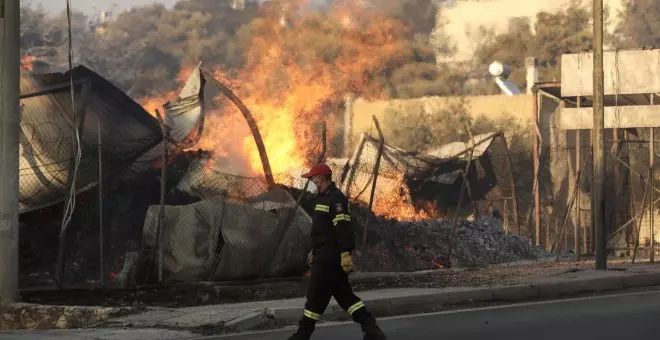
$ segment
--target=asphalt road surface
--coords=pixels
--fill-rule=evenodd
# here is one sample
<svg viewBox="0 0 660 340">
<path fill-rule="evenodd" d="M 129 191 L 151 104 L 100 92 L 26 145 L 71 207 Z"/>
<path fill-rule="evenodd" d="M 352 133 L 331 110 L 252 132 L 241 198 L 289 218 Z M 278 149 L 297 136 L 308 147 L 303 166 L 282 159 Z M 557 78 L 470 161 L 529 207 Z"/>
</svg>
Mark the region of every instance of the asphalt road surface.
<svg viewBox="0 0 660 340">
<path fill-rule="evenodd" d="M 610 340 L 660 340 L 660 291 L 634 293 L 502 306 L 447 312 L 380 319 L 381 326 L 390 340 L 429 339 L 472 340 L 582 340 L 587 339 Z M 362 340 L 358 324 L 349 323 L 333 323 L 318 327 L 311 340 Z M 285 340 L 294 330 L 289 328 L 282 330 L 229 336 L 209 337 L 204 339 L 243 340 Z"/>
</svg>

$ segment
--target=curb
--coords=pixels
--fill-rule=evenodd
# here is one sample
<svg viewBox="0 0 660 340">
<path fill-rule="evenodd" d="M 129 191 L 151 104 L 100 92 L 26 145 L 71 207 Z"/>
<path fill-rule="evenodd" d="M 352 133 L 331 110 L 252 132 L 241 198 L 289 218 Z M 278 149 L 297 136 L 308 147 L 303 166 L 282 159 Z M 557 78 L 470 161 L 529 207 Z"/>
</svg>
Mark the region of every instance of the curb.
<svg viewBox="0 0 660 340">
<path fill-rule="evenodd" d="M 272 323 L 272 318 L 267 312 L 267 310 L 259 310 L 238 317 L 229 321 L 224 324 L 224 331 L 228 333 L 235 332 L 239 332 L 258 329 L 263 328 L 267 326 Z"/>
<path fill-rule="evenodd" d="M 587 293 L 604 292 L 625 289 L 646 287 L 660 285 L 660 273 L 642 273 L 609 277 L 563 278 L 555 282 L 516 285 L 512 286 L 498 286 L 483 288 L 459 288 L 449 291 L 421 295 L 374 299 L 364 301 L 368 309 L 377 317 L 383 317 L 436 312 L 453 305 L 476 303 L 501 302 L 517 302 L 528 300 L 554 298 Z M 283 327 L 297 324 L 302 315 L 302 306 L 294 308 L 268 308 L 264 311 L 254 313 L 244 321 L 236 320 L 233 329 L 252 330 L 269 325 L 273 327 Z M 334 303 L 329 306 L 320 321 L 345 321 L 349 320 L 347 313 Z M 256 328 L 250 328 L 252 324 L 257 324 Z"/>
</svg>

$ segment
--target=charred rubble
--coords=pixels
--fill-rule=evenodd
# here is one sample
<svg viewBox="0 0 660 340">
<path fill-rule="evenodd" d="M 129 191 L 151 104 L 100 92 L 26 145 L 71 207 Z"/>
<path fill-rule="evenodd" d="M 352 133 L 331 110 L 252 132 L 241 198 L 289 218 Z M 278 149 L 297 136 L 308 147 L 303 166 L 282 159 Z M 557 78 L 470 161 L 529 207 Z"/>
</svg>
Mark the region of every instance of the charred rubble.
<svg viewBox="0 0 660 340">
<path fill-rule="evenodd" d="M 161 168 L 158 164 L 133 179 L 118 181 L 107 185 L 103 200 L 104 212 L 104 250 L 103 259 L 107 281 L 111 280 L 121 271 L 126 252 L 140 251 L 142 247 L 142 234 L 145 217 L 150 206 L 160 204 L 160 180 Z M 50 207 L 21 215 L 20 254 L 20 281 L 22 287 L 46 286 L 54 283 L 53 276 L 57 258 L 58 238 L 62 218 L 63 204 L 57 204 Z M 70 224 L 65 255 L 65 271 L 63 276 L 67 281 L 58 283 L 64 285 L 91 283 L 100 279 L 99 265 L 101 258 L 99 247 L 100 233 L 99 226 L 98 194 L 93 190 L 78 195 L 76 201 L 76 211 Z M 174 206 L 191 204 L 201 200 L 175 187 L 186 173 L 191 161 L 208 153 L 203 151 L 186 151 L 172 156 L 168 162 L 167 203 Z"/>
<path fill-rule="evenodd" d="M 357 258 L 363 271 L 396 272 L 408 272 L 456 267 L 471 267 L 542 258 L 548 256 L 542 248 L 533 246 L 521 236 L 504 232 L 502 220 L 491 216 L 474 221 L 459 218 L 455 224 L 449 219 L 432 219 L 417 221 L 398 221 L 377 216 L 362 204 L 354 203 L 351 206 L 351 214 L 354 221 L 358 251 Z M 313 195 L 306 192 L 301 200 L 301 207 L 310 214 L 313 212 Z M 368 215 L 367 244 L 363 253 L 360 253 L 364 228 Z M 296 199 L 302 190 L 288 188 Z M 454 224 L 456 228 L 453 242 L 450 240 Z M 450 254 L 450 244 L 452 249 Z"/>
</svg>

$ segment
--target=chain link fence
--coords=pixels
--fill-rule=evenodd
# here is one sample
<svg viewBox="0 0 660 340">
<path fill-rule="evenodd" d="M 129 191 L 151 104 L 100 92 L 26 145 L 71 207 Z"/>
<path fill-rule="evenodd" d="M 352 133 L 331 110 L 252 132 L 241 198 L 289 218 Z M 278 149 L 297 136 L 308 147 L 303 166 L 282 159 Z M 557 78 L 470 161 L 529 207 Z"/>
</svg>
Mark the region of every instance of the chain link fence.
<svg viewBox="0 0 660 340">
<path fill-rule="evenodd" d="M 159 192 L 159 180 L 152 170 L 129 182 L 118 180 L 118 176 L 132 160 L 116 157 L 113 152 L 118 146 L 105 144 L 100 147 L 90 142 L 81 143 L 81 155 L 79 164 L 75 162 L 76 149 L 71 141 L 56 141 L 57 152 L 42 154 L 51 157 L 56 154 L 60 160 L 48 160 L 33 151 L 32 146 L 46 144 L 25 141 L 23 134 L 21 142 L 21 165 L 19 172 L 20 198 L 27 208 L 20 214 L 20 287 L 56 287 L 99 284 L 104 280 L 109 280 L 120 270 L 125 251 L 139 247 L 134 241 L 139 239 L 142 222 L 139 218 L 139 211 L 145 209 L 149 203 L 158 202 Z M 134 141 L 146 148 L 154 144 L 154 140 Z M 74 170 L 76 174 L 75 196 L 70 191 Z M 60 246 L 64 248 L 60 255 Z"/>
<path fill-rule="evenodd" d="M 149 160 L 149 166 L 130 166 L 140 157 L 123 158 L 117 156 L 118 145 L 83 139 L 80 162 L 76 165 L 72 140 L 56 139 L 51 142 L 25 139 L 21 153 L 24 160 L 30 157 L 43 162 L 44 155 L 57 155 L 57 162 L 22 165 L 20 173 L 26 201 L 39 191 L 31 185 L 45 187 L 41 174 L 62 173 L 61 178 L 52 178 L 50 183 L 57 183 L 60 187 L 47 193 L 60 201 L 21 213 L 21 288 L 124 287 L 157 282 L 227 280 L 299 275 L 305 270 L 306 254 L 309 249 L 310 196 L 299 199 L 306 181 L 299 176 L 306 168 L 274 176 L 276 188 L 270 188 L 263 176 L 241 176 L 217 170 L 211 152 L 171 149 L 164 178 L 159 156 Z M 374 171 L 379 141 L 367 136 L 352 159 L 326 158 L 333 170 L 333 179 L 355 203 L 366 207 L 370 200 L 373 181 L 377 177 L 373 208 L 377 215 L 404 220 L 460 216 L 476 218 L 487 214 L 500 215 L 508 231 L 520 233 L 516 194 L 506 140 L 498 133 L 476 136 L 474 141 L 453 143 L 429 154 L 413 153 L 386 146 L 378 171 Z M 321 141 L 307 153 L 306 167 L 316 162 L 321 150 Z M 70 201 L 74 207 L 65 232 L 61 233 L 67 205 Z M 74 168 L 77 173 L 75 202 L 68 197 Z M 135 147 L 153 150 L 154 140 L 134 140 Z M 165 204 L 161 210 L 161 191 L 165 188 Z"/>
<path fill-rule="evenodd" d="M 275 275 L 282 276 L 299 274 L 306 264 L 306 252 L 298 248 L 308 246 L 309 235 L 301 226 L 312 222 L 302 209 L 295 209 L 298 191 L 292 188 L 302 188 L 306 182 L 296 172 L 273 175 L 278 189 L 269 188 L 263 176 L 240 176 L 215 170 L 212 153 L 204 151 L 187 151 L 170 148 L 166 174 L 162 178 L 162 165 L 159 156 L 149 161 L 148 166 L 136 166 L 130 160 L 111 158 L 116 145 L 83 143 L 81 162 L 75 167 L 71 142 L 56 140 L 60 161 L 40 166 L 23 165 L 20 171 L 22 191 L 30 194 L 39 192 L 39 186 L 58 201 L 21 213 L 20 286 L 24 289 L 68 288 L 98 286 L 128 286 L 162 281 L 173 282 L 183 277 L 194 277 L 201 281 L 209 279 L 218 280 Z M 168 241 L 164 245 L 165 277 L 158 271 L 161 260 L 152 234 L 159 229 L 161 187 L 164 183 L 166 217 L 163 229 Z M 74 167 L 78 172 L 74 208 L 65 234 L 61 232 L 70 185 L 65 180 L 73 175 Z M 256 262 L 262 263 L 244 272 L 238 271 L 230 272 L 212 269 L 227 269 L 230 254 L 239 263 Z M 54 172 L 62 174 L 57 191 L 43 184 L 39 175 Z M 29 147 L 45 148 L 45 142 L 22 143 L 21 156 L 23 160 L 34 153 Z M 311 158 L 318 158 L 320 143 L 309 153 Z M 262 253 L 270 256 L 249 260 L 249 256 Z M 132 141 L 149 146 L 154 145 L 153 141 Z M 310 159 L 305 162 L 310 165 L 316 161 Z M 97 185 L 102 176 L 102 189 Z M 61 245 L 64 252 L 58 254 Z"/>
</svg>

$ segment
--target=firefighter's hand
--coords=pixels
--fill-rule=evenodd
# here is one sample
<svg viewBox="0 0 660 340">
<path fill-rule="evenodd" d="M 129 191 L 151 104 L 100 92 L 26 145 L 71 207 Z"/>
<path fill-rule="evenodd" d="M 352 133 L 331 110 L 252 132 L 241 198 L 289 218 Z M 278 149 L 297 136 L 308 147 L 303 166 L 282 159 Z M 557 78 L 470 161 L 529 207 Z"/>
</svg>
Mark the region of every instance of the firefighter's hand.
<svg viewBox="0 0 660 340">
<path fill-rule="evenodd" d="M 311 250 L 308 254 L 307 259 L 307 263 L 310 267 L 312 265 L 313 261 L 313 253 Z"/>
<path fill-rule="evenodd" d="M 346 273 L 351 273 L 355 271 L 356 271 L 355 265 L 354 265 L 351 254 L 348 252 L 345 252 L 341 253 L 341 265 L 343 269 Z"/>
</svg>

